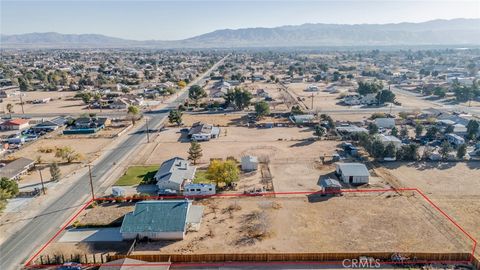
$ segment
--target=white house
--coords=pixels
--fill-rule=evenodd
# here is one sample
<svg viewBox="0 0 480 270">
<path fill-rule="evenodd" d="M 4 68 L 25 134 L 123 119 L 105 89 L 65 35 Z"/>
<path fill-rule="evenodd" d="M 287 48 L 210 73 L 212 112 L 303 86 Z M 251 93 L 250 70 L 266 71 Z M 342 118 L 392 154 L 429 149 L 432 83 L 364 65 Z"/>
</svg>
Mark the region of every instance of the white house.
<svg viewBox="0 0 480 270">
<path fill-rule="evenodd" d="M 193 140 L 198 141 L 207 141 L 213 138 L 218 138 L 218 137 L 220 133 L 220 128 L 218 127 L 213 126 L 213 125 L 200 122 L 197 122 L 192 125 L 187 136 Z"/>
<path fill-rule="evenodd" d="M 355 184 L 365 184 L 369 182 L 369 178 L 370 176 L 369 172 L 367 168 L 364 164 L 358 163 L 336 163 L 336 173 L 341 180 L 346 183 Z"/>
<path fill-rule="evenodd" d="M 241 167 L 243 171 L 254 171 L 258 169 L 258 158 L 254 156 L 248 155 L 247 156 L 243 156 L 241 159 Z"/>
<path fill-rule="evenodd" d="M 313 85 L 309 85 L 305 90 L 305 91 L 310 92 L 318 92 L 319 90 L 318 86 L 311 84 Z"/>
<path fill-rule="evenodd" d="M 394 127 L 395 127 L 395 119 L 393 118 L 376 118 L 374 121 L 375 125 L 379 127 L 380 128 L 386 128 L 390 129 Z"/>
<path fill-rule="evenodd" d="M 157 186 L 159 190 L 164 190 L 169 189 L 178 192 L 182 190 L 184 186 L 192 181 L 195 175 L 196 167 L 189 165 L 188 161 L 178 157 L 177 157 L 164 161 L 157 172 L 154 177 L 157 182 Z"/>
<path fill-rule="evenodd" d="M 379 134 L 377 137 L 383 144 L 385 146 L 389 145 L 391 143 L 396 147 L 394 148 L 399 149 L 400 148 L 402 144 L 401 140 L 394 136 L 390 135 Z"/>
</svg>

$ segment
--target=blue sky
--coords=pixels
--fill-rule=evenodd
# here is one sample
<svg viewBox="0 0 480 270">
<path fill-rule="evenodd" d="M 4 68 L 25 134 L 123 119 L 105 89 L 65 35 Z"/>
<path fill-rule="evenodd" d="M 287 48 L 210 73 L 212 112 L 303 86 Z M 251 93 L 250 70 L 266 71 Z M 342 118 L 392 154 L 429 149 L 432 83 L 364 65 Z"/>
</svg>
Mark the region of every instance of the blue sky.
<svg viewBox="0 0 480 270">
<path fill-rule="evenodd" d="M 299 0 L 273 0 L 261 1 L 245 0 L 241 1 L 227 0 L 205 1 L 199 0 L 187 1 L 183 0 L 169 1 L 156 0 L 145 1 L 85 0 L 81 1 L 69 0 L 46 1 L 0 0 L 1 16 L 0 33 L 5 34 L 13 34 L 33 32 L 54 32 L 78 34 L 83 33 L 92 33 L 124 38 L 142 40 L 154 39 L 163 40 L 172 40 L 190 37 L 219 29 L 229 28 L 233 29 L 251 27 L 271 27 L 285 25 L 294 25 L 306 23 L 339 23 L 343 24 L 374 23 L 420 22 L 434 19 L 471 18 L 480 18 L 480 0 L 443 0 L 439 1 L 429 0 L 424 1 L 404 0 L 377 0 L 373 1 L 349 0 L 324 1 L 320 0 L 303 1 Z"/>
</svg>

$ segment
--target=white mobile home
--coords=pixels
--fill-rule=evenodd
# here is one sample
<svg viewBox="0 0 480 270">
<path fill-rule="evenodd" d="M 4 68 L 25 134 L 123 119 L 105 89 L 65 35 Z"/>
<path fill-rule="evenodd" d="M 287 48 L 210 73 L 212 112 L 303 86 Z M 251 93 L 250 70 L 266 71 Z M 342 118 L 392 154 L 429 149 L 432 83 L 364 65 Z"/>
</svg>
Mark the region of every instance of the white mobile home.
<svg viewBox="0 0 480 270">
<path fill-rule="evenodd" d="M 193 183 L 191 184 L 186 184 L 184 188 L 183 195 L 188 196 L 200 196 L 213 195 L 216 193 L 216 189 L 214 184 Z"/>
<path fill-rule="evenodd" d="M 458 146 L 465 143 L 465 139 L 457 135 L 452 133 L 449 133 L 445 135 L 446 140 L 450 143 L 456 146 Z"/>
</svg>

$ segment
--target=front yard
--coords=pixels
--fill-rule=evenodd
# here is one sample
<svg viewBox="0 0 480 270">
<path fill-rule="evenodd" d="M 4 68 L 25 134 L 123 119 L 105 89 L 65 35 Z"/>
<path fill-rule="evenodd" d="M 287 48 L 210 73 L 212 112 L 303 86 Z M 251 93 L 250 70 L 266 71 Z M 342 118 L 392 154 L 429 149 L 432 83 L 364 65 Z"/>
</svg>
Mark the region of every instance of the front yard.
<svg viewBox="0 0 480 270">
<path fill-rule="evenodd" d="M 158 170 L 159 166 L 157 165 L 152 165 L 148 166 L 133 166 L 129 167 L 123 176 L 119 178 L 115 184 L 117 186 L 132 186 L 140 184 L 148 184 L 153 178 Z"/>
</svg>

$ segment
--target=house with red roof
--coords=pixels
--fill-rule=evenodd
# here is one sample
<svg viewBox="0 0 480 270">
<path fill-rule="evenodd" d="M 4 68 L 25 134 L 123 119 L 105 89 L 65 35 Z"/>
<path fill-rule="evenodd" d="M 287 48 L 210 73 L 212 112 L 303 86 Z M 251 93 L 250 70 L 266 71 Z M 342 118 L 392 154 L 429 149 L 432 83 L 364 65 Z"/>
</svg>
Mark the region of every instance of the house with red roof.
<svg viewBox="0 0 480 270">
<path fill-rule="evenodd" d="M 12 119 L 5 121 L 4 122 L 0 124 L 0 130 L 20 130 L 25 129 L 29 127 L 29 120 L 25 119 L 21 119 L 17 118 L 19 119 Z"/>
</svg>

